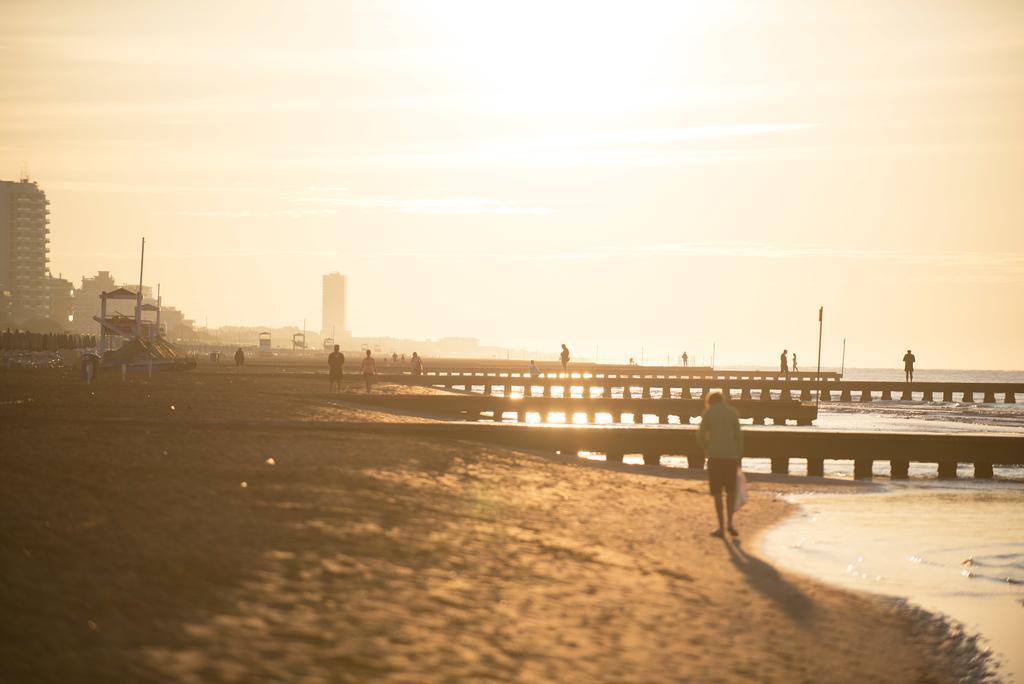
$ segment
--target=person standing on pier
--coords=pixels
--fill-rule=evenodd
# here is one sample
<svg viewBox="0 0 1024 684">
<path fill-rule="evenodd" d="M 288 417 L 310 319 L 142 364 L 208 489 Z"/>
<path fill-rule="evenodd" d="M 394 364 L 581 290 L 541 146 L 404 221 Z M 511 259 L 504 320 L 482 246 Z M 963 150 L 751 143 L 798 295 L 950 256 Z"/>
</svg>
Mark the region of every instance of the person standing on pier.
<svg viewBox="0 0 1024 684">
<path fill-rule="evenodd" d="M 532 378 L 536 378 L 540 376 L 540 368 L 536 365 L 535 360 L 531 360 L 529 366 L 529 373 Z"/>
<path fill-rule="evenodd" d="M 681 358 L 682 358 L 682 363 L 683 367 L 688 367 L 688 362 L 689 358 L 687 353 L 688 352 L 684 351 Z"/>
<path fill-rule="evenodd" d="M 722 538 L 726 529 L 734 537 L 739 534 L 733 525 L 733 518 L 738 474 L 742 455 L 742 435 L 737 411 L 725 403 L 721 392 L 711 392 L 706 399 L 706 409 L 702 414 L 700 427 L 698 433 L 698 440 L 708 460 L 709 489 L 713 499 L 719 527 L 711 535 Z M 727 511 L 723 513 L 723 503 L 721 493 L 725 488 Z"/>
<path fill-rule="evenodd" d="M 375 375 L 375 361 L 371 355 L 371 350 L 367 349 L 366 353 L 361 365 L 361 373 L 364 377 L 366 392 L 370 394 L 373 376 Z"/>
<path fill-rule="evenodd" d="M 792 371 L 795 373 L 799 372 L 798 369 L 798 365 L 797 356 L 796 352 L 792 352 Z"/>
<path fill-rule="evenodd" d="M 567 366 L 570 359 L 570 353 L 566 345 L 563 343 L 561 346 L 560 358 L 563 371 L 567 373 Z"/>
<path fill-rule="evenodd" d="M 411 372 L 413 376 L 418 376 L 422 375 L 423 369 L 422 358 L 418 356 L 418 352 L 413 352 L 411 359 Z"/>
<path fill-rule="evenodd" d="M 336 344 L 332 353 L 328 356 L 328 360 L 330 379 L 330 389 L 334 389 L 336 384 L 337 390 L 340 394 L 343 377 L 343 370 L 345 358 L 343 353 L 340 352 L 340 345 Z"/>
<path fill-rule="evenodd" d="M 917 359 L 909 348 L 903 358 L 906 382 L 913 382 L 914 365 Z"/>
<path fill-rule="evenodd" d="M 787 359 L 788 350 L 784 349 L 780 357 L 780 373 L 784 374 L 788 380 L 789 369 L 788 368 L 788 357 Z"/>
</svg>

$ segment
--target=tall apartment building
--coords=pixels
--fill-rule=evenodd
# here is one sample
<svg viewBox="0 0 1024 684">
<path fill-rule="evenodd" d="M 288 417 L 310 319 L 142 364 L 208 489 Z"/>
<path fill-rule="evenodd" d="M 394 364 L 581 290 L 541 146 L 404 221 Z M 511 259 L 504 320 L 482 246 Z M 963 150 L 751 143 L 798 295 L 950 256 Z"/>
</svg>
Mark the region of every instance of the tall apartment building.
<svg viewBox="0 0 1024 684">
<path fill-rule="evenodd" d="M 9 291 L 14 320 L 25 321 L 49 316 L 49 301 L 50 287 L 47 270 L 49 234 L 48 203 L 45 194 L 34 181 L 23 178 L 19 181 L 0 181 L 0 292 Z"/>
<path fill-rule="evenodd" d="M 322 325 L 321 335 L 325 338 L 332 337 L 339 339 L 350 336 L 346 327 L 346 277 L 335 272 L 323 276 Z"/>
</svg>

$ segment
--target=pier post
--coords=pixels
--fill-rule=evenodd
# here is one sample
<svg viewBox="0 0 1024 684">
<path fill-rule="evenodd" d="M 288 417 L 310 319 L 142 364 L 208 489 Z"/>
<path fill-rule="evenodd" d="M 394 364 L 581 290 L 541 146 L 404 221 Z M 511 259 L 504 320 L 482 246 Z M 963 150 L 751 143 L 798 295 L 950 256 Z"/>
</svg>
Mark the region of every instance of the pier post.
<svg viewBox="0 0 1024 684">
<path fill-rule="evenodd" d="M 976 461 L 974 465 L 974 475 L 975 479 L 993 479 L 993 467 L 992 462 Z"/>
<path fill-rule="evenodd" d="M 974 399 L 973 390 L 964 390 L 963 393 L 962 402 L 967 403 L 974 403 Z"/>
<path fill-rule="evenodd" d="M 957 461 L 944 460 L 938 463 L 938 478 L 942 480 L 953 480 L 957 479 Z"/>
<path fill-rule="evenodd" d="M 819 389 L 819 396 L 821 401 L 825 401 L 830 402 L 832 401 L 831 393 L 830 389 L 826 388 Z"/>
<path fill-rule="evenodd" d="M 952 389 L 946 389 L 943 393 L 943 402 L 953 402 L 953 393 Z"/>
<path fill-rule="evenodd" d="M 660 413 L 662 414 L 658 414 L 659 422 L 661 424 L 669 424 L 669 415 L 664 413 Z"/>
<path fill-rule="evenodd" d="M 771 474 L 777 474 L 788 475 L 789 471 L 789 456 L 773 456 L 771 459 Z"/>
<path fill-rule="evenodd" d="M 525 418 L 525 412 L 521 411 L 517 411 L 514 413 L 516 422 L 523 422 Z M 541 416 L 542 421 L 545 415 L 542 411 Z"/>
<path fill-rule="evenodd" d="M 880 400 L 885 401 L 892 401 L 892 396 L 890 389 L 883 389 L 881 395 Z"/>
<path fill-rule="evenodd" d="M 984 403 L 996 403 L 995 395 L 994 391 L 989 390 L 984 392 Z"/>
<path fill-rule="evenodd" d="M 492 384 L 488 381 L 484 386 L 484 395 L 489 397 L 492 393 Z"/>
<path fill-rule="evenodd" d="M 824 457 L 807 457 L 807 476 L 812 477 L 824 477 Z"/>
<path fill-rule="evenodd" d="M 872 402 L 872 393 L 870 389 L 864 387 L 861 391 L 860 401 L 867 403 Z"/>
<path fill-rule="evenodd" d="M 606 462 L 612 462 L 623 463 L 624 454 L 616 452 L 614 453 L 606 453 Z"/>
<path fill-rule="evenodd" d="M 650 390 L 650 386 L 645 384 L 642 389 L 642 392 L 641 397 L 645 399 L 647 399 L 651 398 Z"/>
<path fill-rule="evenodd" d="M 643 458 L 645 465 L 660 465 L 660 454 L 652 453 L 644 453 Z"/>
<path fill-rule="evenodd" d="M 850 390 L 843 387 L 843 391 L 839 395 L 839 401 L 853 401 L 853 397 L 850 396 Z"/>
<path fill-rule="evenodd" d="M 705 458 L 702 456 L 686 455 L 687 461 L 687 468 L 697 470 L 703 470 L 705 466 Z"/>
<path fill-rule="evenodd" d="M 667 386 L 661 388 L 661 399 L 671 399 L 671 388 Z"/>
<path fill-rule="evenodd" d="M 545 397 L 550 397 L 551 395 L 551 388 L 552 386 L 549 380 L 544 386 L 543 395 Z"/>
<path fill-rule="evenodd" d="M 902 391 L 901 400 L 905 401 L 909 401 L 913 399 L 913 395 L 912 390 L 909 386 Z"/>
<path fill-rule="evenodd" d="M 859 480 L 866 479 L 868 480 L 872 479 L 873 473 L 873 459 L 869 457 L 859 457 L 854 459 L 854 478 Z"/>
<path fill-rule="evenodd" d="M 752 425 L 765 425 L 765 416 L 761 415 L 759 416 L 754 416 L 752 419 Z"/>
<path fill-rule="evenodd" d="M 812 397 L 811 396 L 811 390 L 808 388 L 804 388 L 801 392 L 801 401 L 810 401 Z"/>
<path fill-rule="evenodd" d="M 584 415 L 585 415 L 585 420 L 587 424 L 593 424 L 595 421 L 595 413 L 590 411 L 586 411 Z"/>
<path fill-rule="evenodd" d="M 1015 397 L 1015 393 L 1011 391 L 1007 391 L 1004 396 L 1004 403 L 1009 404 L 1015 404 L 1016 402 Z"/>
<path fill-rule="evenodd" d="M 750 401 L 751 399 L 751 392 L 749 386 L 744 386 L 741 392 L 741 400 Z"/>
<path fill-rule="evenodd" d="M 905 458 L 892 458 L 890 461 L 890 478 L 894 480 L 904 480 L 909 478 L 909 459 Z"/>
</svg>

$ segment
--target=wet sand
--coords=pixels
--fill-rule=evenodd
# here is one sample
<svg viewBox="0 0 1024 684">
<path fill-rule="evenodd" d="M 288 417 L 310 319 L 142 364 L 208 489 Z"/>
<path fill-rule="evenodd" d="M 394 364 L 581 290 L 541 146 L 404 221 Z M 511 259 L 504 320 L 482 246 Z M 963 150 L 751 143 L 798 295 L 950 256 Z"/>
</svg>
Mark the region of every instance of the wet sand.
<svg viewBox="0 0 1024 684">
<path fill-rule="evenodd" d="M 14 370 L 0 377 L 0 681 L 480 681 L 959 681 L 971 675 L 972 650 L 942 623 L 885 599 L 838 590 L 779 571 L 754 554 L 754 536 L 791 510 L 777 495 L 809 488 L 801 479 L 753 483 L 750 503 L 738 516 L 743 541 L 734 544 L 709 537 L 714 516 L 703 480 L 689 472 L 552 457 L 475 444 L 303 430 L 304 422 L 338 420 L 410 421 L 419 419 L 335 403 L 318 378 L 282 378 L 253 369 L 238 373 L 222 366 L 121 384 L 108 377 L 90 389 L 62 370 Z M 275 421 L 274 429 L 230 429 L 232 420 Z"/>
</svg>

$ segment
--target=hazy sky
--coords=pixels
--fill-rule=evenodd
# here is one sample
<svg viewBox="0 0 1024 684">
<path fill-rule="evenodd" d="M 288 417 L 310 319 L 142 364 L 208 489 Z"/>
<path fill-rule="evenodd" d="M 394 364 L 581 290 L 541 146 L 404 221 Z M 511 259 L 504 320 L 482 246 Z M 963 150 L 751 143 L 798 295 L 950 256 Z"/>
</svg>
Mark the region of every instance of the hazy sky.
<svg viewBox="0 0 1024 684">
<path fill-rule="evenodd" d="M 319 326 L 321 274 L 337 270 L 349 275 L 349 326 L 355 334 L 418 337 L 472 335 L 486 343 L 556 349 L 564 340 L 580 355 L 624 355 L 707 354 L 717 342 L 718 362 L 774 364 L 782 347 L 796 350 L 807 368 L 816 354 L 818 305 L 826 306 L 824 362 L 838 364 L 843 337 L 848 339 L 847 365 L 897 366 L 905 349 L 912 346 L 922 367 L 1024 368 L 1024 3 L 1016 1 L 587 3 L 523 2 L 51 2 L 8 0 L 0 4 L 0 178 L 15 179 L 25 164 L 51 198 L 51 270 L 75 281 L 102 268 L 125 280 L 136 277 L 139 237 L 147 236 L 147 283 L 162 283 L 165 299 L 202 323 Z"/>
</svg>

